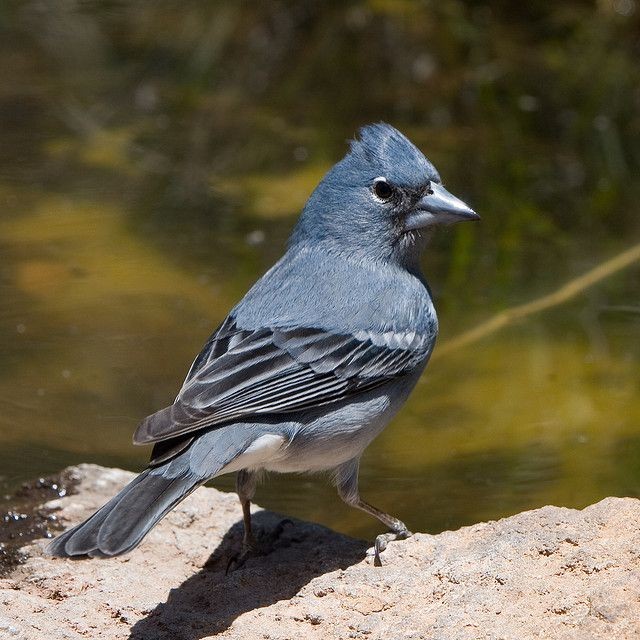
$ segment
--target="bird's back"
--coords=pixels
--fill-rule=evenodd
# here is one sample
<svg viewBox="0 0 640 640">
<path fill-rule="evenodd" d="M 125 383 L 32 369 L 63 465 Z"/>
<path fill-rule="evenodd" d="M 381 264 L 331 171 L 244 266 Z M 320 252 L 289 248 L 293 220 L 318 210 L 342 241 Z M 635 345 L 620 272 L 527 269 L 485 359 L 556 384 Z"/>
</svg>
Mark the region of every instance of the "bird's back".
<svg viewBox="0 0 640 640">
<path fill-rule="evenodd" d="M 435 341 L 438 327 L 437 318 L 428 288 L 421 278 L 396 265 L 367 262 L 329 254 L 320 247 L 291 248 L 279 262 L 258 281 L 231 313 L 238 325 L 245 329 L 258 329 L 265 326 L 303 326 L 320 328 L 338 332 L 406 333 L 413 332 L 431 337 Z"/>
</svg>

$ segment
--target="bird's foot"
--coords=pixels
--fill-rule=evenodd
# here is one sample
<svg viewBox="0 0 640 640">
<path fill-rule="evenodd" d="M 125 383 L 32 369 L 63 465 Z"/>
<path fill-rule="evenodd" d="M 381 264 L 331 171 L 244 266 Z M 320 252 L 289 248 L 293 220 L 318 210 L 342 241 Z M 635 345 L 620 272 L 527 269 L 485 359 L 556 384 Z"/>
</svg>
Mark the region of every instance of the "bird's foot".
<svg viewBox="0 0 640 640">
<path fill-rule="evenodd" d="M 244 540 L 241 551 L 233 555 L 229 560 L 225 571 L 226 575 L 242 567 L 249 558 L 264 555 L 257 547 L 255 540 L 248 542 Z"/>
<path fill-rule="evenodd" d="M 267 555 L 273 551 L 275 543 L 279 540 L 287 525 L 293 525 L 292 521 L 288 519 L 282 519 L 273 530 L 269 531 L 262 530 L 258 534 L 258 540 L 254 536 L 246 537 L 243 541 L 242 548 L 240 552 L 234 555 L 229 559 L 226 570 L 227 575 L 233 571 L 239 569 L 245 564 L 247 560 L 253 557 L 259 557 Z"/>
<path fill-rule="evenodd" d="M 407 529 L 405 528 L 400 530 L 378 535 L 375 540 L 374 546 L 366 552 L 368 556 L 373 555 L 374 561 L 374 566 L 381 567 L 382 565 L 380 554 L 386 549 L 389 542 L 396 540 L 403 540 L 408 538 L 413 534 Z"/>
</svg>

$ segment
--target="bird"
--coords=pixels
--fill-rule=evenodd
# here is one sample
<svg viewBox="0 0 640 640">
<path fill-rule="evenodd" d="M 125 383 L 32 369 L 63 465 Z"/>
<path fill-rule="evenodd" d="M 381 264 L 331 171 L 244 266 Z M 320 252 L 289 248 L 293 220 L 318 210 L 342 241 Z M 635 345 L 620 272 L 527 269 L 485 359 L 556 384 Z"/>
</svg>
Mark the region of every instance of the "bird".
<svg viewBox="0 0 640 640">
<path fill-rule="evenodd" d="M 423 372 L 435 346 L 439 325 L 431 294 L 420 265 L 420 257 L 435 226 L 480 219 L 477 213 L 445 189 L 437 169 L 404 134 L 383 121 L 360 128 L 345 156 L 330 169 L 311 194 L 291 234 L 284 255 L 250 289 L 209 338 L 191 366 L 174 403 L 143 419 L 132 438 L 135 445 L 153 445 L 148 467 L 88 519 L 52 540 L 47 551 L 54 556 L 114 557 L 131 551 L 169 511 L 206 481 L 223 474 L 235 473 L 244 526 L 242 558 L 256 549 L 256 539 L 252 531 L 250 505 L 262 473 L 331 472 L 340 499 L 378 519 L 388 530 L 374 539 L 374 565 L 381 566 L 381 554 L 391 541 L 412 535 L 404 522 L 364 501 L 358 491 L 358 474 L 361 455 L 405 402 Z"/>
</svg>

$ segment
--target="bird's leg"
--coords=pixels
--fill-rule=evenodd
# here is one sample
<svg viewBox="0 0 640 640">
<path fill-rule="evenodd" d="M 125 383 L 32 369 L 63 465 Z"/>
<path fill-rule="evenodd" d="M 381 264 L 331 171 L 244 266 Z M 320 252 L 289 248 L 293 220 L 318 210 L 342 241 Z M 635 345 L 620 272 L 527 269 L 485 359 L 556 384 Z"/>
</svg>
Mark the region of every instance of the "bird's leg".
<svg viewBox="0 0 640 640">
<path fill-rule="evenodd" d="M 256 543 L 253 533 L 250 508 L 251 500 L 255 494 L 257 479 L 255 472 L 251 472 L 243 469 L 238 472 L 236 478 L 236 490 L 242 506 L 244 530 L 242 548 L 243 555 L 255 549 Z"/>
<path fill-rule="evenodd" d="M 258 536 L 259 540 L 254 536 L 250 508 L 252 499 L 255 493 L 258 477 L 256 472 L 243 469 L 236 474 L 236 490 L 242 505 L 244 530 L 241 552 L 230 559 L 227 566 L 227 573 L 242 566 L 250 556 L 267 555 L 272 549 L 274 542 L 278 540 L 282 534 L 286 525 L 293 525 L 292 521 L 288 519 L 282 520 L 272 532 L 266 536 L 262 533 Z"/>
<path fill-rule="evenodd" d="M 359 495 L 358 482 L 359 459 L 354 459 L 340 466 L 337 471 L 335 478 L 338 493 L 345 503 L 362 510 L 380 520 L 391 531 L 377 536 L 374 545 L 374 566 L 382 566 L 380 555 L 386 548 L 389 541 L 400 539 L 405 539 L 412 535 L 404 523 L 400 520 L 380 510 L 361 499 Z"/>
<path fill-rule="evenodd" d="M 382 566 L 380 557 L 380 553 L 386 549 L 388 542 L 395 540 L 403 540 L 413 535 L 402 521 L 380 510 L 358 498 L 352 505 L 372 515 L 385 524 L 391 531 L 377 536 L 374 545 L 374 566 Z"/>
<path fill-rule="evenodd" d="M 255 538 L 253 534 L 250 507 L 252 499 L 255 493 L 257 482 L 257 477 L 256 473 L 243 469 L 238 472 L 236 476 L 236 490 L 242 506 L 244 531 L 241 552 L 231 557 L 227 565 L 227 574 L 234 568 L 240 568 L 245 562 L 248 557 L 256 550 L 257 546 Z"/>
</svg>

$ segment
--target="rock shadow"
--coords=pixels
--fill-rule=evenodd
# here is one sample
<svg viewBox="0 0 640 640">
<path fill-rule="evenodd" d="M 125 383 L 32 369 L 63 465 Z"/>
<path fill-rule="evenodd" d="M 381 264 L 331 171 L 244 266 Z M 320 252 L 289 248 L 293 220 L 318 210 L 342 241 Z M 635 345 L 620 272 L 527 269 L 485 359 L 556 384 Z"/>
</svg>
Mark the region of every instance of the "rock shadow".
<svg viewBox="0 0 640 640">
<path fill-rule="evenodd" d="M 290 524 L 280 528 L 282 532 L 272 544 L 272 551 L 264 556 L 252 557 L 240 568 L 226 574 L 229 559 L 240 550 L 243 527 L 241 520 L 232 526 L 200 571 L 169 592 L 168 598 L 132 627 L 129 640 L 195 640 L 220 633 L 229 628 L 235 619 L 244 613 L 270 605 L 278 601 L 290 599 L 305 585 L 315 577 L 339 569 L 343 569 L 362 560 L 369 545 L 365 542 L 344 536 L 319 525 L 292 520 Z M 283 517 L 271 512 L 262 511 L 253 515 L 254 529 L 267 537 L 279 527 Z"/>
</svg>

